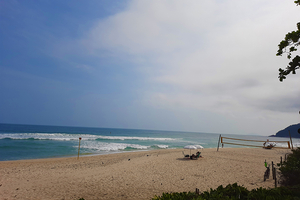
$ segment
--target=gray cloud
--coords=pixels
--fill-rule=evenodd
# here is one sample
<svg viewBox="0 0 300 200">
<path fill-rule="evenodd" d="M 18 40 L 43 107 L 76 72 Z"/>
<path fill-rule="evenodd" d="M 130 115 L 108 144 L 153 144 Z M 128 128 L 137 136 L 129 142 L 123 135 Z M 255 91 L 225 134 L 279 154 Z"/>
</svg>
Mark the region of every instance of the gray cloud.
<svg viewBox="0 0 300 200">
<path fill-rule="evenodd" d="M 163 107 L 170 110 L 179 107 L 183 109 L 194 109 L 200 111 L 209 111 L 223 115 L 239 116 L 238 122 L 248 127 L 249 119 L 259 123 L 261 118 L 266 119 L 270 118 L 269 122 L 264 122 L 248 129 L 254 132 L 264 126 L 265 131 L 274 119 L 273 115 L 282 113 L 282 119 L 276 117 L 277 121 L 284 120 L 276 125 L 289 124 L 292 118 L 292 114 L 286 114 L 295 112 L 299 107 L 298 99 L 300 88 L 296 88 L 297 80 L 293 78 L 283 83 L 279 83 L 277 76 L 277 69 L 286 65 L 287 59 L 276 57 L 277 45 L 288 31 L 295 29 L 299 10 L 292 2 L 279 0 L 271 1 L 245 1 L 230 0 L 221 2 L 208 0 L 204 1 L 142 1 L 133 0 L 125 10 L 117 14 L 98 21 L 81 42 L 90 53 L 95 55 L 104 49 L 111 52 L 115 56 L 130 60 L 145 77 L 148 83 L 141 95 L 143 103 L 155 107 Z"/>
</svg>

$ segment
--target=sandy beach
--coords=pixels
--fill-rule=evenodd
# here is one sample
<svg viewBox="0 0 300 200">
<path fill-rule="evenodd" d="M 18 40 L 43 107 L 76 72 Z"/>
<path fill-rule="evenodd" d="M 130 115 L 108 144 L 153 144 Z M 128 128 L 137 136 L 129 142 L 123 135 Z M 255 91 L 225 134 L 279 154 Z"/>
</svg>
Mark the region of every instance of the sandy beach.
<svg viewBox="0 0 300 200">
<path fill-rule="evenodd" d="M 218 152 L 214 149 L 206 149 L 202 150 L 203 159 L 193 160 L 183 158 L 182 150 L 189 154 L 189 150 L 177 149 L 172 149 L 138 152 L 134 152 L 94 156 L 81 157 L 77 161 L 77 157 L 14 161 L 4 161 L 0 162 L 0 199 L 68 199 L 77 200 L 82 197 L 86 200 L 97 199 L 134 199 L 139 200 L 146 199 L 150 199 L 156 195 L 158 196 L 165 192 L 172 192 L 195 191 L 195 188 L 199 188 L 200 192 L 223 185 L 231 184 L 236 182 L 250 189 L 261 187 L 274 187 L 274 180 L 268 179 L 265 183 L 263 180 L 263 175 L 265 171 L 264 161 L 277 163 L 280 162 L 280 157 L 291 151 L 276 149 L 268 150 L 257 148 L 221 148 Z"/>
</svg>

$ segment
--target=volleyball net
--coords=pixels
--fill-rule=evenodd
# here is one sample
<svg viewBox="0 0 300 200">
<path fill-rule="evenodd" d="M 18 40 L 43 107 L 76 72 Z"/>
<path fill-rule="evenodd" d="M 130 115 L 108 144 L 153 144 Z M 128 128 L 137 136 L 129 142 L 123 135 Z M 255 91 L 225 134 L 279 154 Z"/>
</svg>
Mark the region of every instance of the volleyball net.
<svg viewBox="0 0 300 200">
<path fill-rule="evenodd" d="M 266 144 L 272 144 L 272 148 L 285 149 L 291 149 L 290 141 L 266 141 L 258 140 L 242 139 L 227 137 L 223 137 L 220 135 L 218 146 L 218 149 L 221 142 L 223 148 L 224 144 L 233 145 L 245 146 L 254 147 L 259 147 L 264 148 L 268 145 Z"/>
</svg>

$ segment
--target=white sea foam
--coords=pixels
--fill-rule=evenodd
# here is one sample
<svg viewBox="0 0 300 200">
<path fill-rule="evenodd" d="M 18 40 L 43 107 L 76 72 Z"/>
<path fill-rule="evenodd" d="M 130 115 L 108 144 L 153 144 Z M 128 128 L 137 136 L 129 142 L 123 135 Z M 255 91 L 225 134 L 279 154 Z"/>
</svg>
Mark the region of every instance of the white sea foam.
<svg viewBox="0 0 300 200">
<path fill-rule="evenodd" d="M 156 145 L 158 148 L 167 149 L 169 146 L 170 145 Z"/>
<path fill-rule="evenodd" d="M 287 139 L 286 142 L 282 142 L 278 141 L 270 142 L 268 143 L 275 145 L 275 147 L 283 147 L 287 148 L 288 146 L 287 140 L 288 141 L 290 142 L 290 148 L 292 144 L 293 146 L 294 147 L 300 147 L 300 140 L 298 139 L 294 139 L 293 138 L 292 143 Z"/>
<path fill-rule="evenodd" d="M 4 138 L 23 140 L 29 139 L 44 140 L 62 140 L 60 141 L 67 140 L 65 141 L 72 140 L 78 140 L 80 136 L 83 140 L 142 140 L 163 141 L 171 141 L 176 139 L 170 138 L 164 138 L 144 137 L 136 137 L 116 136 L 103 136 L 99 135 L 83 134 L 76 134 L 56 133 L 15 133 L 13 134 L 0 134 L 0 139 L 6 139 Z"/>
<path fill-rule="evenodd" d="M 60 133 L 15 133 L 13 134 L 0 134 L 0 139 L 5 139 L 5 138 L 17 140 L 25 140 L 29 139 L 42 140 L 78 140 L 78 139 L 77 135 Z"/>
<path fill-rule="evenodd" d="M 300 139 L 295 139 L 297 140 L 293 140 L 293 147 L 300 147 Z"/>
<path fill-rule="evenodd" d="M 118 136 L 97 136 L 97 139 L 102 139 L 117 140 L 152 140 L 161 141 L 170 140 L 174 140 L 176 139 L 170 138 L 160 138 L 144 137 L 134 137 Z"/>
<path fill-rule="evenodd" d="M 113 151 L 117 151 L 124 150 L 127 148 L 129 148 L 141 150 L 145 150 L 149 148 L 150 148 L 150 146 L 146 146 L 135 144 L 117 143 L 111 143 L 93 142 L 86 142 L 80 147 L 83 149 L 87 149 L 97 151 L 107 151 L 105 152 Z"/>
</svg>

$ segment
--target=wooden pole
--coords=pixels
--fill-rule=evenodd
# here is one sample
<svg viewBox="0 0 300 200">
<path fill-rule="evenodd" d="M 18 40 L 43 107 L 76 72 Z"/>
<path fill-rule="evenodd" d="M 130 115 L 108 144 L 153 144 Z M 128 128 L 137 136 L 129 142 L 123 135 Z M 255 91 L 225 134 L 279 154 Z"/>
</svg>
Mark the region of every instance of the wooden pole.
<svg viewBox="0 0 300 200">
<path fill-rule="evenodd" d="M 275 188 L 277 188 L 277 182 L 276 173 L 276 169 L 274 167 L 274 175 L 275 179 L 274 177 L 275 183 Z"/>
<path fill-rule="evenodd" d="M 287 154 L 285 154 L 285 162 L 287 159 Z"/>
<path fill-rule="evenodd" d="M 81 138 L 80 136 L 79 141 L 78 154 L 78 158 L 76 159 L 79 159 L 80 148 L 80 144 Z"/>
<path fill-rule="evenodd" d="M 221 134 L 220 134 L 218 143 L 217 152 L 219 149 L 220 140 L 221 138 Z"/>
<path fill-rule="evenodd" d="M 292 136 L 291 138 L 290 130 L 289 133 L 291 144 L 293 150 Z"/>
<path fill-rule="evenodd" d="M 272 160 L 272 171 L 273 179 L 275 179 L 275 169 L 274 171 L 275 167 L 274 169 L 274 164 Z"/>
</svg>

